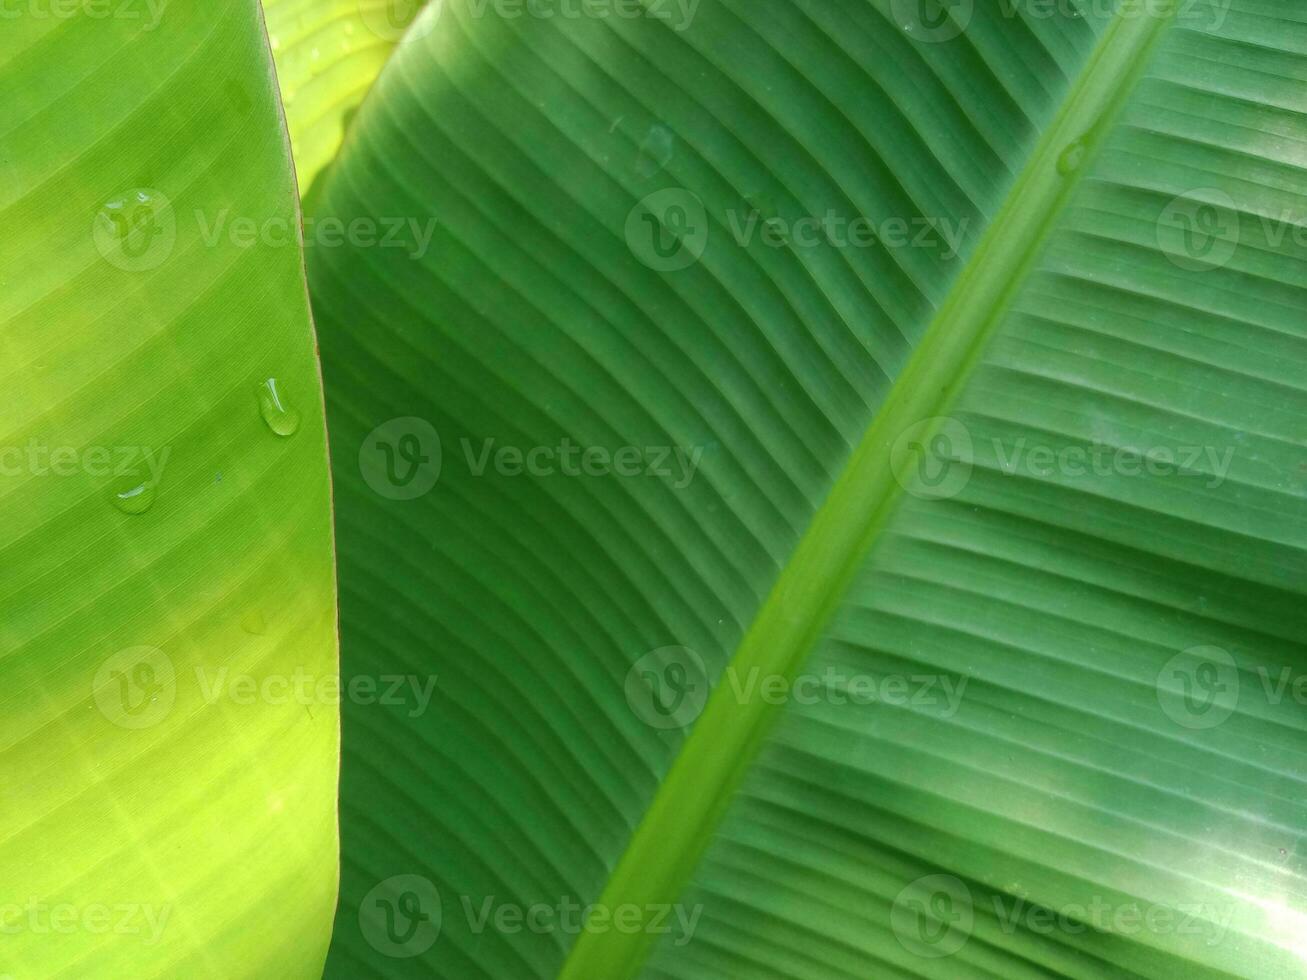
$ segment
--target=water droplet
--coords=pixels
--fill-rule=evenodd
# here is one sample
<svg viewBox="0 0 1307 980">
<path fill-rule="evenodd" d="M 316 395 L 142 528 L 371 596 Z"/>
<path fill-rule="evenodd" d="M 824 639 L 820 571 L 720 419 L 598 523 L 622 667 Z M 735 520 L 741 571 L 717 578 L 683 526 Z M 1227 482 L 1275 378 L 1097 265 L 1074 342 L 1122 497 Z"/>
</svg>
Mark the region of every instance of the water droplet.
<svg viewBox="0 0 1307 980">
<path fill-rule="evenodd" d="M 127 214 L 128 210 L 138 205 L 154 206 L 154 197 L 145 188 L 137 188 L 124 197 L 117 197 L 105 203 L 105 212 L 111 216 L 118 213 Z"/>
<path fill-rule="evenodd" d="M 242 619 L 240 623 L 241 629 L 246 633 L 251 635 L 260 636 L 264 635 L 266 631 L 266 622 L 262 614 L 258 610 L 254 610 L 247 613 Z"/>
<path fill-rule="evenodd" d="M 272 432 L 281 437 L 291 436 L 297 431 L 300 423 L 300 414 L 286 405 L 278 390 L 276 378 L 269 378 L 258 387 L 258 398 L 262 417 Z"/>
<path fill-rule="evenodd" d="M 156 494 L 155 486 L 147 481 L 124 486 L 112 492 L 110 496 L 111 501 L 116 508 L 126 514 L 135 515 L 143 514 L 151 508 L 155 500 Z"/>
<path fill-rule="evenodd" d="M 640 176 L 648 178 L 655 175 L 669 164 L 675 151 L 675 137 L 669 129 L 660 125 L 654 125 L 648 132 L 640 145 L 636 168 Z"/>
<path fill-rule="evenodd" d="M 1064 176 L 1068 176 L 1076 172 L 1083 164 L 1088 151 L 1087 139 L 1082 138 L 1077 140 L 1064 149 L 1057 162 L 1057 172 Z"/>
</svg>

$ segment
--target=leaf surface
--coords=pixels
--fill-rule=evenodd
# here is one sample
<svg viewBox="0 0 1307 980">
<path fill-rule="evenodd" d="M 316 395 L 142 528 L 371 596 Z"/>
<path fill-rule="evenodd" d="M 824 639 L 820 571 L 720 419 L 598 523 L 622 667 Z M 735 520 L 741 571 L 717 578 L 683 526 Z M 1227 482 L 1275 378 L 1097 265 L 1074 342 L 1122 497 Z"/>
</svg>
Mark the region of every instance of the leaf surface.
<svg viewBox="0 0 1307 980">
<path fill-rule="evenodd" d="M 255 0 L 220 0 L 209 4 L 14 7 L 0 32 L 0 347 L 0 908 L 0 974 L 17 977 L 309 977 L 321 974 L 337 891 L 338 708 L 330 687 L 337 664 L 330 499 L 321 390 L 297 229 L 299 215 L 267 42 Z"/>
<path fill-rule="evenodd" d="M 341 146 L 353 115 L 425 0 L 262 0 L 291 141 L 300 190 L 307 200 L 320 172 L 331 163 Z"/>
<path fill-rule="evenodd" d="M 1293 975 L 1301 971 L 1303 704 L 1274 685 L 1304 669 L 1304 276 L 1301 83 L 1307 74 L 1307 17 L 1263 0 L 1066 7 L 960 4 L 941 22 L 926 3 L 705 0 L 679 21 L 654 17 L 498 18 L 456 1 L 427 12 L 381 78 L 324 190 L 323 211 L 346 221 L 439 218 L 430 247 L 335 249 L 310 258 L 337 456 L 345 673 L 439 676 L 431 706 L 347 707 L 343 790 L 344 880 L 331 975 L 658 977 Z M 379 930 L 404 895 L 441 923 L 402 945 Z M 568 929 L 563 908 L 597 904 L 603 925 Z M 554 909 L 537 929 L 513 917 L 541 905 Z M 875 242 L 848 238 L 855 220 L 869 220 Z"/>
</svg>

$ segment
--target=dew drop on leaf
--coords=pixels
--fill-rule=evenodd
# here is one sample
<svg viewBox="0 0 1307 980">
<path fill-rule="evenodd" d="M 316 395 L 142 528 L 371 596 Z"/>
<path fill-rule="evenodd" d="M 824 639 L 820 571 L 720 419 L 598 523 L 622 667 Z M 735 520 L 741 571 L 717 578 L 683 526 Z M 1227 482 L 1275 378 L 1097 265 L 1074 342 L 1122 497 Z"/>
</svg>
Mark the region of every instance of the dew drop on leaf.
<svg viewBox="0 0 1307 980">
<path fill-rule="evenodd" d="M 652 177 L 665 168 L 674 156 L 675 144 L 675 137 L 669 129 L 660 125 L 654 125 L 648 132 L 640 145 L 636 168 L 641 177 Z"/>
<path fill-rule="evenodd" d="M 1081 167 L 1087 154 L 1087 140 L 1082 138 L 1069 145 L 1061 154 L 1057 162 L 1057 172 L 1065 177 L 1074 173 Z"/>
<path fill-rule="evenodd" d="M 134 515 L 143 514 L 151 508 L 156 496 L 155 486 L 147 481 L 116 488 L 110 495 L 110 500 L 116 508 L 124 513 Z"/>
<path fill-rule="evenodd" d="M 271 431 L 278 436 L 285 437 L 293 435 L 298 429 L 300 422 L 300 414 L 286 405 L 278 389 L 278 381 L 274 378 L 269 378 L 258 387 L 257 392 L 261 415 Z"/>
</svg>

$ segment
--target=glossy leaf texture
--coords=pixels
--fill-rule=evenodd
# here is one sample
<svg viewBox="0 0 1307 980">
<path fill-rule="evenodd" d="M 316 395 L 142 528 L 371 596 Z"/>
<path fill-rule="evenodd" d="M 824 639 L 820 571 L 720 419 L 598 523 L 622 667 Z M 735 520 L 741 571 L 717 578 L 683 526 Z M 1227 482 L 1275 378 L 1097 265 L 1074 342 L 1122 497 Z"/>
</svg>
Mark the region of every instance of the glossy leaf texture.
<svg viewBox="0 0 1307 980">
<path fill-rule="evenodd" d="M 452 0 L 421 15 L 370 95 L 324 188 L 319 211 L 349 225 L 393 223 L 399 242 L 316 250 L 309 258 L 335 451 L 345 677 L 436 679 L 434 700 L 345 705 L 342 898 L 327 975 L 468 977 L 1289 976 L 1301 971 L 1304 704 L 1292 692 L 1304 663 L 1304 217 L 1302 84 L 1307 74 L 1307 15 L 1265 0 L 1048 5 L 840 1 L 646 3 L 638 16 L 500 17 L 494 5 Z"/>
<path fill-rule="evenodd" d="M 266 37 L 255 0 L 12 9 L 0 32 L 0 354 L 0 931 L 0 975 L 19 977 L 310 977 L 320 975 L 336 900 L 339 721 L 331 677 L 338 670 L 329 481 L 321 390 L 297 230 L 298 206 Z"/>
</svg>

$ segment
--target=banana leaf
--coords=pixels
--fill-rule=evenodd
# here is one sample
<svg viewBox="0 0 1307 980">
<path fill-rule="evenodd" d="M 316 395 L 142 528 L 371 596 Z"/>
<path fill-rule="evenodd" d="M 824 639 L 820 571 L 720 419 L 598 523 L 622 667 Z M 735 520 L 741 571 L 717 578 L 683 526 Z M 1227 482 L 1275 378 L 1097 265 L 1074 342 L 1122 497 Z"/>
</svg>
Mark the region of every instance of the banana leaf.
<svg viewBox="0 0 1307 980">
<path fill-rule="evenodd" d="M 405 680 L 391 706 L 344 705 L 342 890 L 328 976 L 605 978 L 1291 976 L 1303 975 L 1304 585 L 1307 581 L 1306 188 L 1307 11 L 1269 0 L 1029 3 L 914 0 L 721 0 L 565 5 L 446 0 L 420 14 L 363 103 L 314 207 L 345 228 L 393 227 L 391 244 L 311 250 L 308 260 L 333 433 L 344 675 Z"/>
<path fill-rule="evenodd" d="M 267 38 L 253 0 L 201 3 L 7 4 L 0 36 L 0 361 L 5 393 L 0 402 L 0 977 L 320 977 L 337 895 L 338 664 L 329 480 L 322 395 L 298 236 L 299 212 Z"/>
</svg>

